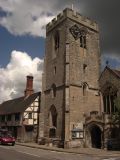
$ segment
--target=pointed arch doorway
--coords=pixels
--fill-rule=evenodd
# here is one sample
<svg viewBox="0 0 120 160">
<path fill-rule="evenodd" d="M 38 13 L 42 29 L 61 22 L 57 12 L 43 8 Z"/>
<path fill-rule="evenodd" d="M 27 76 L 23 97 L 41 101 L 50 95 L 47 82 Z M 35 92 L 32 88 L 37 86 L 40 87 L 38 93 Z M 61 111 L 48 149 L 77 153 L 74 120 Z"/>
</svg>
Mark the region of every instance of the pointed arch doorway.
<svg viewBox="0 0 120 160">
<path fill-rule="evenodd" d="M 91 143 L 91 146 L 94 148 L 101 148 L 101 143 L 102 139 L 101 136 L 102 138 L 102 133 L 100 127 L 96 125 L 94 125 L 90 127 Z"/>
</svg>

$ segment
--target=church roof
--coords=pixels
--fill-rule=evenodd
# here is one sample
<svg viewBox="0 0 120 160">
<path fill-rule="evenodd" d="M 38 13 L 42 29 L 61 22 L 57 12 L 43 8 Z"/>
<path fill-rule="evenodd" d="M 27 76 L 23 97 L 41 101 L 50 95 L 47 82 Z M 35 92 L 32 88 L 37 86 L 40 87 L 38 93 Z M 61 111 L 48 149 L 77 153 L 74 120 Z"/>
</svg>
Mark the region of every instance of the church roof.
<svg viewBox="0 0 120 160">
<path fill-rule="evenodd" d="M 10 100 L 6 101 L 1 104 L 0 105 L 0 115 L 6 114 L 17 113 L 24 112 L 29 106 L 29 105 L 33 103 L 36 98 L 40 95 L 40 92 L 36 92 L 38 93 L 34 93 L 29 96 L 25 97 L 25 96 Z"/>
<path fill-rule="evenodd" d="M 120 71 L 118 70 L 111 70 L 117 75 L 120 79 Z"/>
<path fill-rule="evenodd" d="M 108 70 L 118 78 L 120 78 L 120 70 L 111 69 L 110 67 L 106 66 L 102 73 L 101 74 L 99 80 L 100 80 L 102 76 L 106 69 L 107 70 Z"/>
</svg>

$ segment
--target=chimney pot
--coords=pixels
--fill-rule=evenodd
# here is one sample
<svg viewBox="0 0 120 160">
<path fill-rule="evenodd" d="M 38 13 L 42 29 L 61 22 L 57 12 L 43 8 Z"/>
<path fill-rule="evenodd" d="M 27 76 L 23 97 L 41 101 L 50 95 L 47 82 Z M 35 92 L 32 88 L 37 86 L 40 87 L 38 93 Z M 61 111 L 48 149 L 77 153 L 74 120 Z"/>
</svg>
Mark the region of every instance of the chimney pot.
<svg viewBox="0 0 120 160">
<path fill-rule="evenodd" d="M 28 96 L 34 93 L 33 86 L 33 76 L 31 75 L 27 75 L 29 76 L 25 76 L 27 77 L 26 88 L 24 92 L 25 92 L 25 96 Z"/>
</svg>

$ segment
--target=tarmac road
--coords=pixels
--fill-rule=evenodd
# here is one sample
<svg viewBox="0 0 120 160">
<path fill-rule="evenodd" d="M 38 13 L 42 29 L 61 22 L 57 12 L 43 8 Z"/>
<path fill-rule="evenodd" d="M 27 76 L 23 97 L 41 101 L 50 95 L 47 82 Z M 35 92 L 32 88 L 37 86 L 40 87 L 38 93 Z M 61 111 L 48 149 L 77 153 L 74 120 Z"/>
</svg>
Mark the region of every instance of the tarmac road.
<svg viewBox="0 0 120 160">
<path fill-rule="evenodd" d="M 6 159 L 13 160 L 120 160 L 120 158 L 111 157 L 111 158 L 100 157 L 85 155 L 69 153 L 58 152 L 54 151 L 43 150 L 41 149 L 33 148 L 22 146 L 16 145 L 14 146 L 0 145 L 0 160 L 8 160 Z"/>
</svg>

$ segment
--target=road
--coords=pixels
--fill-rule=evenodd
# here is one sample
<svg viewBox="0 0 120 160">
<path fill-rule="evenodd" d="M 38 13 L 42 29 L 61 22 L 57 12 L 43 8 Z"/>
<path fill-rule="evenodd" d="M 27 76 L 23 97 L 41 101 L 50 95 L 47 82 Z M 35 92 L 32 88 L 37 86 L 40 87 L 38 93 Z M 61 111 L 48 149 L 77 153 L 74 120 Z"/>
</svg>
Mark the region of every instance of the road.
<svg viewBox="0 0 120 160">
<path fill-rule="evenodd" d="M 13 146 L 0 145 L 0 160 L 8 160 L 6 159 L 13 160 L 120 160 L 120 158 L 110 157 L 112 158 L 108 157 L 110 158 L 102 157 L 97 157 L 85 155 L 79 154 L 65 153 L 61 152 L 51 151 L 39 149 L 27 147 L 17 145 Z"/>
</svg>

